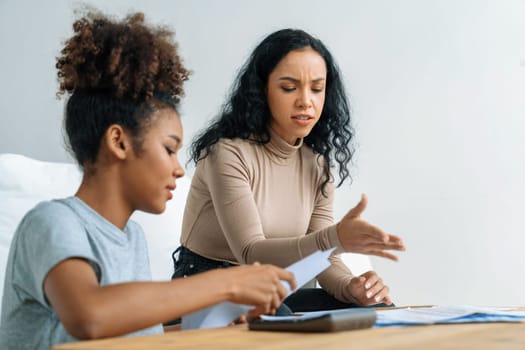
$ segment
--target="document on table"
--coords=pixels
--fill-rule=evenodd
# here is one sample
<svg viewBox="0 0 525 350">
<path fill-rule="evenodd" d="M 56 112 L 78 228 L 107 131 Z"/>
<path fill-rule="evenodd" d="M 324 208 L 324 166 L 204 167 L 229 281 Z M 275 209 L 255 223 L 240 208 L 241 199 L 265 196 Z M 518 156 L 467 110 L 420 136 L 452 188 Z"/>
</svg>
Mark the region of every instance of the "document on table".
<svg viewBox="0 0 525 350">
<path fill-rule="evenodd" d="M 458 306 L 443 306 L 406 308 L 377 310 L 377 318 L 375 327 L 400 326 L 435 324 L 464 323 L 493 322 L 525 322 L 525 311 L 518 311 L 501 308 L 492 308 L 463 305 Z"/>
<path fill-rule="evenodd" d="M 246 313 L 254 307 L 245 305 L 240 305 L 228 302 L 224 302 L 214 306 L 192 313 L 186 316 L 182 317 L 182 323 L 181 327 L 183 330 L 201 328 L 199 329 L 207 328 L 224 327 L 240 316 Z M 297 288 L 302 287 L 320 273 L 330 266 L 328 258 L 336 248 L 332 248 L 324 251 L 317 251 L 310 255 L 290 265 L 286 269 L 294 274 L 297 282 Z M 282 282 L 290 295 L 290 288 L 287 282 Z"/>
</svg>

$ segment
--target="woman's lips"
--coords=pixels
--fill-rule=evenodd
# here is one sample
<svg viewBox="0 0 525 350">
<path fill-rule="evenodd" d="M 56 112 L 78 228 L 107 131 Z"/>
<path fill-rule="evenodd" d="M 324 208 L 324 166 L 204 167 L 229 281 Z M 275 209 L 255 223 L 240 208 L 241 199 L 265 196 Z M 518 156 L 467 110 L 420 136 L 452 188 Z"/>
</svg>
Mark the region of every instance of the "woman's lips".
<svg viewBox="0 0 525 350">
<path fill-rule="evenodd" d="M 297 116 L 292 116 L 292 118 L 293 122 L 301 126 L 307 126 L 311 124 L 314 120 L 315 119 L 311 116 L 307 115 L 295 115 Z"/>
</svg>

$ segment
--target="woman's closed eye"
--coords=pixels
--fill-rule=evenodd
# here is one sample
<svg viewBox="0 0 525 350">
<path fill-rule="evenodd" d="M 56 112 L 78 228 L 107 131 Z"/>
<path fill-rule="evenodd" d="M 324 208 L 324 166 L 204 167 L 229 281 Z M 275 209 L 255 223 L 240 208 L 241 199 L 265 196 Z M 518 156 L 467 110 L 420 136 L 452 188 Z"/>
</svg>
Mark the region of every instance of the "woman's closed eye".
<svg viewBox="0 0 525 350">
<path fill-rule="evenodd" d="M 293 86 L 281 86 L 281 89 L 285 92 L 291 92 L 295 90 L 296 88 Z"/>
<path fill-rule="evenodd" d="M 311 91 L 315 93 L 319 93 L 323 92 L 325 88 L 324 85 L 316 85 L 318 84 L 311 86 Z"/>
<path fill-rule="evenodd" d="M 175 152 L 172 148 L 165 146 L 165 150 L 167 151 L 168 155 L 170 155 L 170 156 L 174 154 L 175 154 Z"/>
</svg>

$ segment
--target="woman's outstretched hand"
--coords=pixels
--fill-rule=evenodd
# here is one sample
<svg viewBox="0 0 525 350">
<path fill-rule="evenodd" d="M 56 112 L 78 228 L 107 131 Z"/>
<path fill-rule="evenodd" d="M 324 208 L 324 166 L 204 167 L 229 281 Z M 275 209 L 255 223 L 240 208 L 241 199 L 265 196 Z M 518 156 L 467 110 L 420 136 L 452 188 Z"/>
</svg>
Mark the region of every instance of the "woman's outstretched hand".
<svg viewBox="0 0 525 350">
<path fill-rule="evenodd" d="M 396 261 L 398 260 L 397 256 L 387 251 L 389 250 L 405 251 L 405 247 L 401 238 L 397 236 L 388 234 L 376 227 L 361 219 L 360 217 L 367 205 L 367 197 L 363 194 L 359 203 L 346 214 L 337 225 L 337 230 L 339 239 L 345 251 L 350 252 L 383 257 Z"/>
</svg>

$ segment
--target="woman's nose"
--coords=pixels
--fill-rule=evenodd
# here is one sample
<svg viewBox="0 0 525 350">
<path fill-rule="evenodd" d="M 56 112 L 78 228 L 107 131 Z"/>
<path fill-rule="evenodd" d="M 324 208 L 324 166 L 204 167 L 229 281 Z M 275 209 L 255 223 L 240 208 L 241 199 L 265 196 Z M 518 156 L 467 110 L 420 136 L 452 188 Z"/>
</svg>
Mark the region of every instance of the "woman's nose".
<svg viewBox="0 0 525 350">
<path fill-rule="evenodd" d="M 301 108 L 308 108 L 312 106 L 310 94 L 309 95 L 308 91 L 302 91 L 299 95 L 297 99 L 297 106 Z"/>
<path fill-rule="evenodd" d="M 176 178 L 180 178 L 184 176 L 185 174 L 184 168 L 183 168 L 178 160 L 176 158 L 175 165 L 173 172 L 173 176 Z"/>
</svg>

